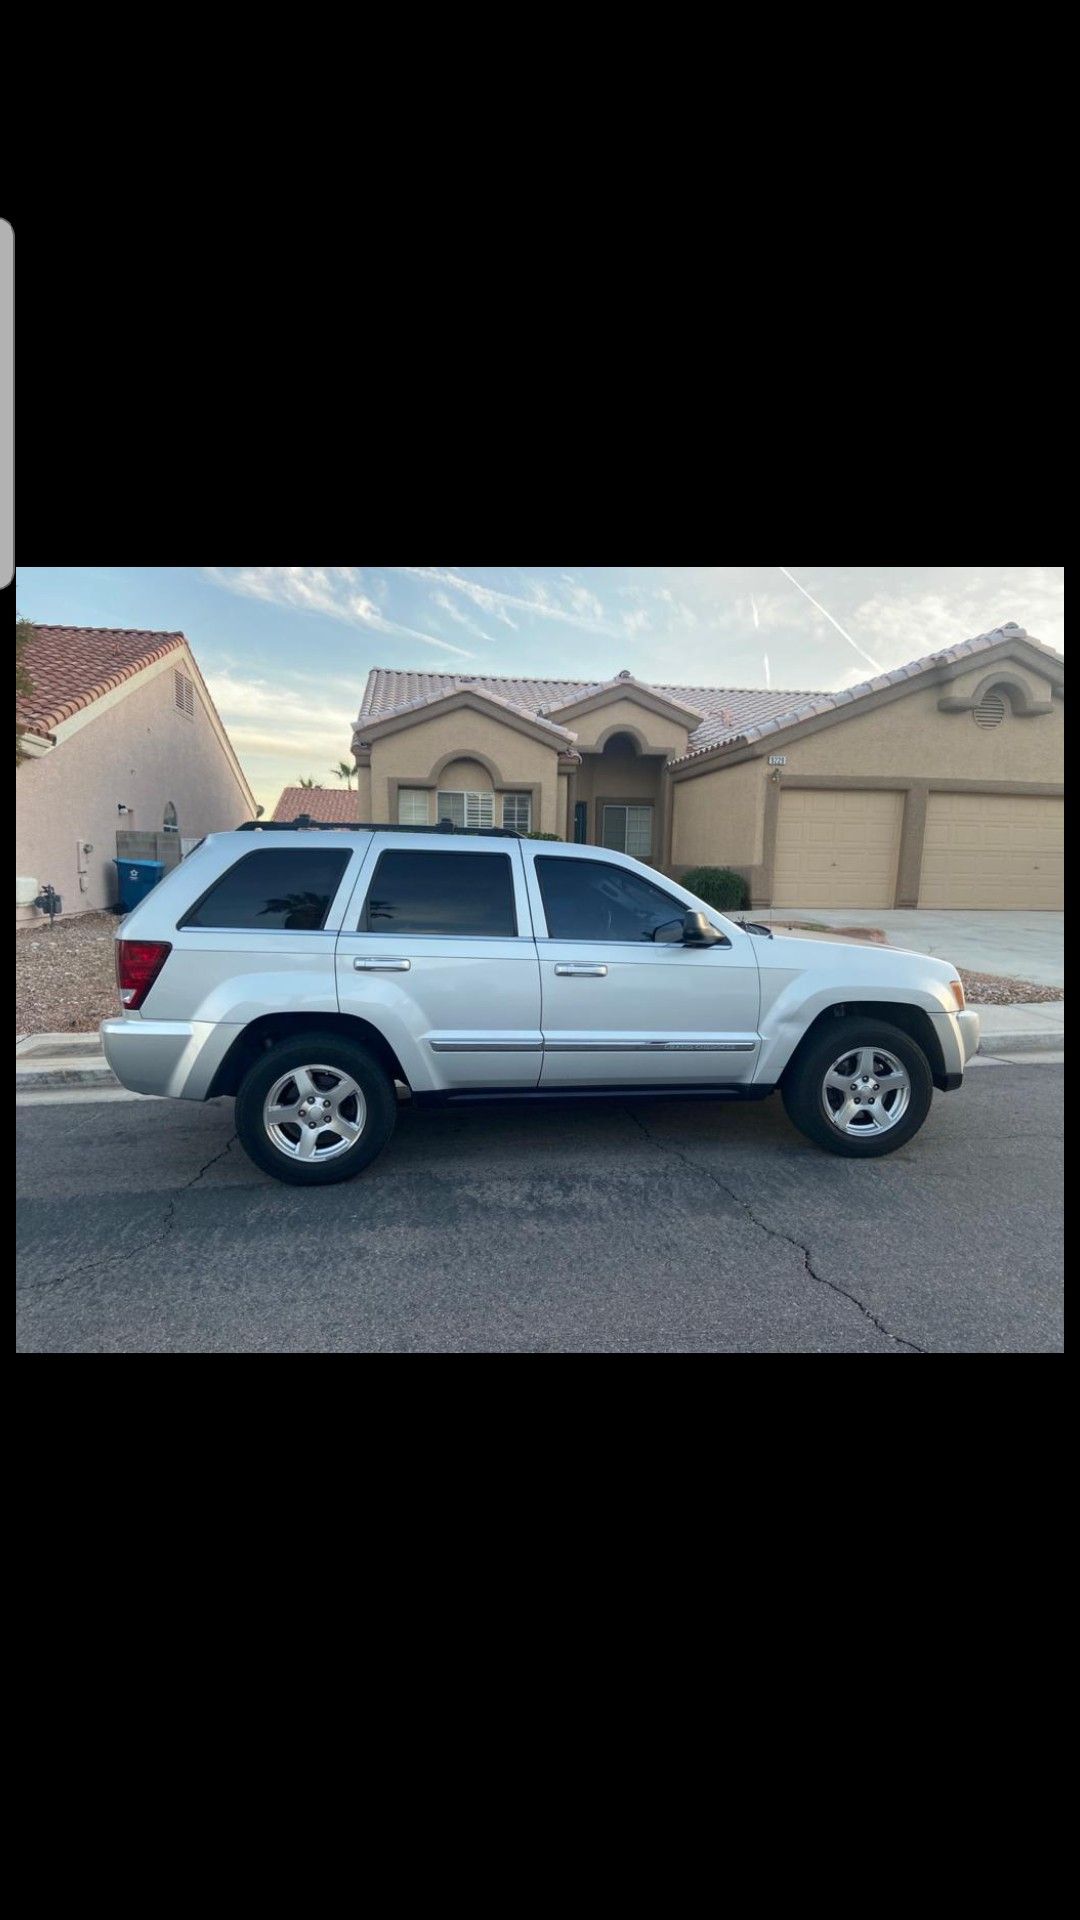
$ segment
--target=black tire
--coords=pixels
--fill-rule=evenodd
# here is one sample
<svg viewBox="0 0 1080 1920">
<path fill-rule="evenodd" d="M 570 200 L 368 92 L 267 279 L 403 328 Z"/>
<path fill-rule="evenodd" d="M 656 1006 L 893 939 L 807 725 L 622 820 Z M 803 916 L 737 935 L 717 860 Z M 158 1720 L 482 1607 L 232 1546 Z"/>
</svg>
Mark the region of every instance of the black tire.
<svg viewBox="0 0 1080 1920">
<path fill-rule="evenodd" d="M 875 1016 L 853 1015 L 827 1021 L 799 1051 L 782 1079 L 782 1098 L 789 1118 L 800 1131 L 818 1145 L 841 1156 L 864 1159 L 881 1157 L 901 1149 L 921 1128 L 930 1109 L 933 1093 L 932 1073 L 924 1051 L 908 1034 Z M 862 1049 L 880 1049 L 899 1061 L 908 1075 L 910 1089 L 903 1115 L 883 1131 L 872 1130 L 868 1123 L 865 1133 L 843 1131 L 825 1112 L 825 1077 L 836 1062 Z"/>
<path fill-rule="evenodd" d="M 303 1032 L 279 1042 L 262 1054 L 245 1076 L 236 1099 L 235 1118 L 237 1134 L 247 1154 L 258 1167 L 285 1183 L 307 1186 L 331 1184 L 350 1179 L 371 1163 L 388 1141 L 396 1123 L 397 1101 L 393 1081 L 365 1048 L 333 1032 Z M 315 1088 L 332 1099 L 341 1083 L 334 1084 L 334 1075 L 346 1075 L 362 1093 L 363 1109 L 358 1102 L 345 1103 L 353 1125 L 360 1123 L 361 1129 L 353 1144 L 331 1150 L 330 1157 L 301 1159 L 276 1141 L 263 1118 L 269 1093 L 293 1069 L 316 1068 Z M 323 1131 L 316 1122 L 290 1120 L 276 1130 L 280 1139 L 295 1139 L 297 1150 L 305 1131 L 314 1135 L 312 1154 L 331 1146 L 333 1121 Z"/>
</svg>

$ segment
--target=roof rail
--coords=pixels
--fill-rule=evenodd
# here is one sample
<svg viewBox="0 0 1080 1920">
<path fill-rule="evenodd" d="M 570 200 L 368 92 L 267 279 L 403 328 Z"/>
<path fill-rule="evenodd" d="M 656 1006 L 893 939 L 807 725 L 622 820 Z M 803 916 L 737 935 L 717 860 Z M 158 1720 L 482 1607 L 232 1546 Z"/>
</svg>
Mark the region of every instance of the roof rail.
<svg viewBox="0 0 1080 1920">
<path fill-rule="evenodd" d="M 243 822 L 234 830 L 248 832 L 274 832 L 311 831 L 342 832 L 363 831 L 385 833 L 420 834 L 460 837 L 490 837 L 520 839 L 526 837 L 515 829 L 494 827 L 484 828 L 459 828 L 449 821 L 443 821 L 435 826 L 413 826 L 368 822 L 329 822 L 315 821 L 308 815 L 300 815 L 290 821 L 269 821 L 262 819 Z"/>
</svg>

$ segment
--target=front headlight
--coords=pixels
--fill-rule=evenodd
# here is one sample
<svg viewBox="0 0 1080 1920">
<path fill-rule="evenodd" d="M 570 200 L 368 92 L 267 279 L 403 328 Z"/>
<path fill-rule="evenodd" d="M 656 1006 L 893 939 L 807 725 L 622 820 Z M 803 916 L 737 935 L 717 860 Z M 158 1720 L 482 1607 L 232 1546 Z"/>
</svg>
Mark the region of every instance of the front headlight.
<svg viewBox="0 0 1080 1920">
<path fill-rule="evenodd" d="M 958 1011 L 964 1011 L 966 1007 L 966 998 L 964 986 L 961 979 L 957 978 L 950 982 L 951 989 Z"/>
</svg>

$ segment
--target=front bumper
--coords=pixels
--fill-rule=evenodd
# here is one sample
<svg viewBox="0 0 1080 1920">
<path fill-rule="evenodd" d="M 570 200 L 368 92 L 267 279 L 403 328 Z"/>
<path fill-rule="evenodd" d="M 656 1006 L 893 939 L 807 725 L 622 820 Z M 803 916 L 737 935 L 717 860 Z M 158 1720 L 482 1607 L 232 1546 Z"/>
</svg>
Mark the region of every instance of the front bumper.
<svg viewBox="0 0 1080 1920">
<path fill-rule="evenodd" d="M 960 1031 L 964 1065 L 978 1052 L 981 1031 L 979 1014 L 971 1010 L 966 1010 L 955 1015 L 957 1025 Z"/>
<path fill-rule="evenodd" d="M 170 1022 L 121 1017 L 103 1021 L 100 1031 L 107 1062 L 121 1084 L 130 1090 L 149 1095 L 204 1099 L 216 1068 L 235 1031 L 212 1022 Z"/>
<path fill-rule="evenodd" d="M 942 1091 L 956 1090 L 961 1086 L 966 1065 L 978 1051 L 980 1036 L 979 1015 L 970 1009 L 962 1012 L 944 1012 L 934 1017 L 934 1024 L 941 1047 L 944 1066 L 943 1080 L 935 1082 Z"/>
</svg>

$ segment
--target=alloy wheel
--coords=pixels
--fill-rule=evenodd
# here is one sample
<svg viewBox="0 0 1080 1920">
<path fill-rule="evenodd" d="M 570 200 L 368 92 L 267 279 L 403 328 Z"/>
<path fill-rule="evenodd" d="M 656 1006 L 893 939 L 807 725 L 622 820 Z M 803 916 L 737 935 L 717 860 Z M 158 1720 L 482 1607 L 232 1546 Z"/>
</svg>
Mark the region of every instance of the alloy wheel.
<svg viewBox="0 0 1080 1920">
<path fill-rule="evenodd" d="M 908 1110 L 912 1091 L 910 1076 L 902 1061 L 886 1049 L 872 1046 L 862 1046 L 847 1052 L 834 1061 L 824 1077 L 821 1090 L 822 1106 L 828 1120 L 840 1133 L 855 1137 L 879 1135 L 894 1128 Z"/>
<path fill-rule="evenodd" d="M 342 1070 L 325 1065 L 309 1065 L 292 1068 L 274 1083 L 264 1102 L 263 1121 L 267 1136 L 279 1151 L 301 1161 L 320 1163 L 342 1155 L 360 1138 L 366 1124 L 367 1108 L 364 1096 L 357 1082 Z"/>
</svg>

